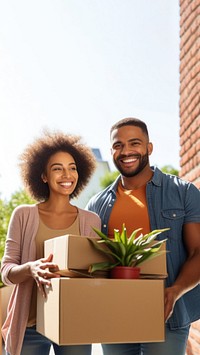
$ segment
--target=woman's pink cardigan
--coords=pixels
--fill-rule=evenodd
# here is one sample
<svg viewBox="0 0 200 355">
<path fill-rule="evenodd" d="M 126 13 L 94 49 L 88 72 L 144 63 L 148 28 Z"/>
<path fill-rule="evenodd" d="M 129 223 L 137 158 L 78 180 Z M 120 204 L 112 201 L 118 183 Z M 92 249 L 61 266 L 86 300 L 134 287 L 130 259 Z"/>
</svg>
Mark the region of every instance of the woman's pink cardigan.
<svg viewBox="0 0 200 355">
<path fill-rule="evenodd" d="M 18 206 L 13 212 L 9 225 L 4 256 L 2 260 L 1 272 L 3 282 L 7 285 L 13 285 L 8 278 L 8 273 L 13 266 L 23 264 L 29 261 L 34 261 L 36 258 L 36 249 L 35 238 L 39 224 L 38 204 L 34 205 L 28 205 Z M 33 277 L 19 284 L 15 285 L 9 304 L 7 313 L 7 317 L 2 327 L 2 335 L 5 342 L 6 351 L 13 355 L 20 355 L 23 340 L 29 314 L 30 305 L 32 290 L 32 288 L 34 281 Z M 94 213 L 82 209 L 78 209 L 79 213 L 80 227 L 80 233 L 84 236 L 97 236 L 91 227 L 101 228 L 101 222 L 99 217 Z"/>
</svg>

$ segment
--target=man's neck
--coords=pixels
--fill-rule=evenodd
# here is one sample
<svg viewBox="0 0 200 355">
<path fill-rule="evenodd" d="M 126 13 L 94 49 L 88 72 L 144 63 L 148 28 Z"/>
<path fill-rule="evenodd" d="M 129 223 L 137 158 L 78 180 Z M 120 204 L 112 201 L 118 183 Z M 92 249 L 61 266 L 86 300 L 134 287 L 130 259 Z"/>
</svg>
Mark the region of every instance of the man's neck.
<svg viewBox="0 0 200 355">
<path fill-rule="evenodd" d="M 137 189 L 146 184 L 150 181 L 153 175 L 153 171 L 149 168 L 144 170 L 138 174 L 132 177 L 127 177 L 121 176 L 121 179 L 122 187 L 128 190 L 130 190 Z"/>
</svg>

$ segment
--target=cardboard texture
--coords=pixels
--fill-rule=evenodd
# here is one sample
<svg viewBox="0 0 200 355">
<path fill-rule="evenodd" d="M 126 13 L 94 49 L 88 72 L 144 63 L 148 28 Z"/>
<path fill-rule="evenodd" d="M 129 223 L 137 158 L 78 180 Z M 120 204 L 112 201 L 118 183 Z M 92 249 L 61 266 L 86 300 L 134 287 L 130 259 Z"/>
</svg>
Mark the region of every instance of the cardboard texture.
<svg viewBox="0 0 200 355">
<path fill-rule="evenodd" d="M 70 278 L 63 277 L 58 279 L 52 279 L 52 289 L 47 289 L 47 299 L 44 299 L 38 291 L 37 316 L 37 331 L 44 335 L 59 345 L 97 343 L 119 343 L 152 342 L 160 342 L 164 341 L 164 280 L 126 280 Z"/>
<path fill-rule="evenodd" d="M 59 267 L 61 275 L 74 277 L 78 275 L 68 273 L 67 275 L 67 270 L 75 271 L 79 270 L 86 274 L 89 267 L 92 263 L 100 262 L 108 260 L 108 257 L 99 251 L 94 248 L 89 241 L 90 237 L 71 235 L 65 235 L 59 237 L 53 238 L 45 241 L 44 246 L 44 256 L 47 257 L 51 252 L 53 255 L 53 260 Z M 157 257 L 145 262 L 139 266 L 141 269 L 141 275 L 144 275 L 144 277 L 167 277 L 166 260 L 166 256 L 164 252 L 163 254 Z M 163 245 L 161 250 L 165 250 L 165 245 Z"/>
<path fill-rule="evenodd" d="M 54 238 L 45 241 L 44 246 L 44 257 L 47 257 L 51 252 L 53 255 L 53 260 L 59 267 L 60 271 L 73 270 L 83 270 L 87 271 L 90 264 L 96 262 L 100 262 L 105 260 L 105 256 L 97 250 L 95 250 L 91 244 L 88 239 L 89 237 L 80 236 L 74 235 L 66 235 Z"/>
</svg>

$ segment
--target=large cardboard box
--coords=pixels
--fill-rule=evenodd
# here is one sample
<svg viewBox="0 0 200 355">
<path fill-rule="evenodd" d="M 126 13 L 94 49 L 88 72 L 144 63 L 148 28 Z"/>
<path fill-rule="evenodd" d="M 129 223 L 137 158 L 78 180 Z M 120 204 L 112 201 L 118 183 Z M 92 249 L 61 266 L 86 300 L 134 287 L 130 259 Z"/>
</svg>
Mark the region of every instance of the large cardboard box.
<svg viewBox="0 0 200 355">
<path fill-rule="evenodd" d="M 89 267 L 92 263 L 105 261 L 109 259 L 107 256 L 95 249 L 89 241 L 90 237 L 83 236 L 69 235 L 66 235 L 54 238 L 45 241 L 44 246 L 44 256 L 47 257 L 51 252 L 53 255 L 53 260 L 59 267 L 61 274 L 68 276 L 66 270 L 76 271 L 87 271 Z M 167 276 L 166 261 L 166 257 L 165 253 L 144 263 L 139 266 L 141 269 L 141 274 L 144 277 L 162 277 L 162 278 Z M 162 245 L 163 250 L 165 249 L 165 245 Z"/>
<path fill-rule="evenodd" d="M 44 335 L 56 343 L 61 345 L 74 344 L 100 343 L 119 343 L 152 342 L 161 342 L 165 340 L 164 331 L 164 280 L 129 280 L 69 278 L 62 277 L 58 279 L 52 279 L 52 289 L 47 289 L 47 298 L 45 299 L 38 292 L 37 315 L 37 331 Z"/>
</svg>

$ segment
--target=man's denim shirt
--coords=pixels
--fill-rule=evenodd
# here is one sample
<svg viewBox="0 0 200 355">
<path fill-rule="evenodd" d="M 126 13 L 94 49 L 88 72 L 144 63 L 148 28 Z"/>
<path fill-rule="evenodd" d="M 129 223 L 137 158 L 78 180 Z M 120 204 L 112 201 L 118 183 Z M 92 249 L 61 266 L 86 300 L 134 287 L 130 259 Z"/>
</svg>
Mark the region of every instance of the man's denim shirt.
<svg viewBox="0 0 200 355">
<path fill-rule="evenodd" d="M 148 209 L 150 218 L 151 230 L 165 228 L 170 228 L 170 230 L 159 235 L 157 239 L 167 239 L 167 266 L 168 276 L 166 280 L 166 286 L 170 286 L 175 280 L 179 272 L 182 265 L 185 261 L 187 256 L 182 237 L 182 232 L 183 224 L 188 223 L 200 223 L 200 191 L 192 184 L 182 180 L 176 176 L 162 173 L 158 168 L 151 167 L 154 172 L 152 180 L 147 183 L 146 193 Z M 200 318 L 200 284 L 192 290 L 188 292 L 177 301 L 174 310 L 173 314 L 168 321 L 168 323 L 171 329 L 181 328 Z M 93 211 L 99 215 L 102 221 L 102 231 L 107 235 L 108 229 L 108 223 L 111 211 L 116 199 L 116 191 L 120 175 L 114 183 L 91 198 L 85 209 Z M 133 215 L 134 218 L 134 210 Z"/>
</svg>

